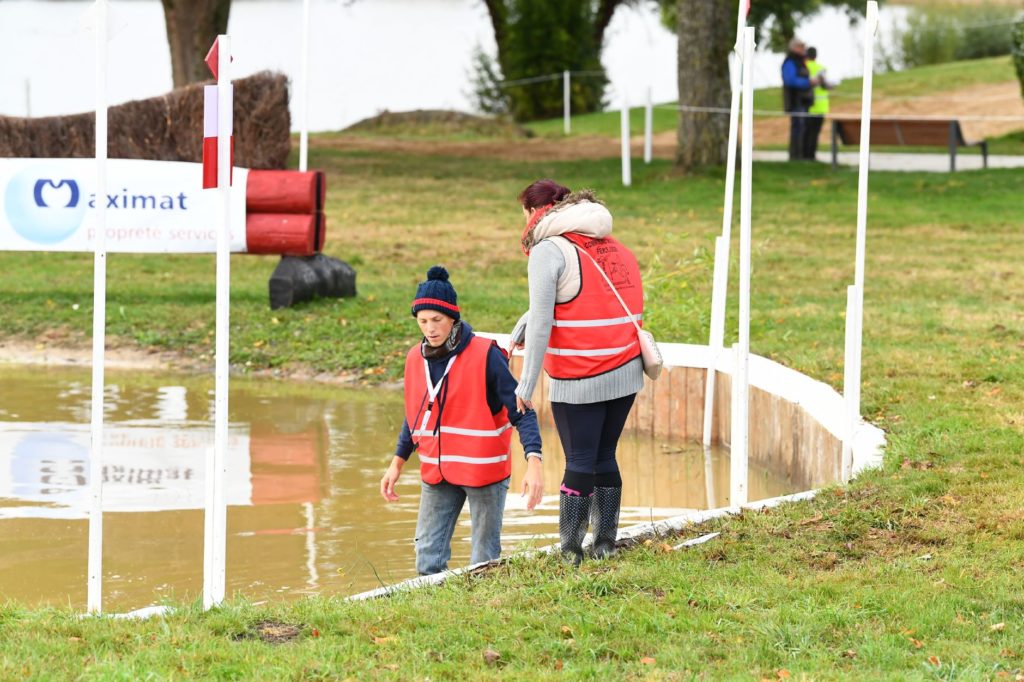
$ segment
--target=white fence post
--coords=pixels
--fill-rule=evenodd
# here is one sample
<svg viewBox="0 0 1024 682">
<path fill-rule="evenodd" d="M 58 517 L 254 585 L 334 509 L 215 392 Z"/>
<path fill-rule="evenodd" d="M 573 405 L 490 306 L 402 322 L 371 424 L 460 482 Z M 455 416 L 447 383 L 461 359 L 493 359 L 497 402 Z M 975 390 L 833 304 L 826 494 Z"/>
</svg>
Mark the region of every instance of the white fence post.
<svg viewBox="0 0 1024 682">
<path fill-rule="evenodd" d="M 100 613 L 102 609 L 103 490 L 103 443 L 105 374 L 106 242 L 107 151 L 108 131 L 107 90 L 107 62 L 108 0 L 96 0 L 95 8 L 96 68 L 95 81 L 96 91 L 95 140 L 96 170 L 95 209 L 93 342 L 92 347 L 91 445 L 89 479 L 91 504 L 89 517 L 87 610 L 91 613 Z"/>
<path fill-rule="evenodd" d="M 310 48 L 310 6 L 311 0 L 303 0 L 301 51 L 301 108 L 300 131 L 299 171 L 305 172 L 308 167 L 308 126 L 310 94 L 309 74 Z"/>
<path fill-rule="evenodd" d="M 733 417 L 731 451 L 731 507 L 748 502 L 747 468 L 749 453 L 749 373 L 750 281 L 751 256 L 752 161 L 753 111 L 752 65 L 754 53 L 754 28 L 748 28 L 744 30 L 743 57 L 743 98 L 742 123 L 743 127 L 741 191 L 741 207 L 739 281 L 739 342 L 736 347 L 736 365 L 733 380 L 733 390 L 737 395 Z"/>
<path fill-rule="evenodd" d="M 645 114 L 644 121 L 645 121 L 643 158 L 645 164 L 650 164 L 652 159 L 653 129 L 653 112 L 652 91 L 648 86 L 646 95 Z"/>
<path fill-rule="evenodd" d="M 564 135 L 569 135 L 571 131 L 571 75 L 569 70 L 563 70 L 563 108 L 564 130 Z"/>
<path fill-rule="evenodd" d="M 711 324 L 709 335 L 710 360 L 709 364 L 713 366 L 724 347 L 725 310 L 727 302 L 727 288 L 733 212 L 737 141 L 742 77 L 742 63 L 741 58 L 743 31 L 746 24 L 746 15 L 744 3 L 740 1 L 737 19 L 736 40 L 733 51 L 736 58 L 736 68 L 731 75 L 731 97 L 723 217 L 721 238 L 724 242 L 724 249 L 721 254 L 716 240 L 713 282 Z M 703 442 L 705 447 L 711 446 L 715 384 L 715 372 L 710 370 L 706 376 Z"/>
<path fill-rule="evenodd" d="M 843 443 L 841 470 L 841 480 L 845 483 L 851 481 L 853 464 L 853 439 L 860 419 L 859 410 L 859 385 L 856 379 L 856 340 L 858 336 L 857 321 L 858 317 L 857 308 L 859 298 L 856 285 L 850 285 L 847 290 L 847 302 L 845 324 L 844 381 L 843 389 L 847 427 Z"/>
<path fill-rule="evenodd" d="M 627 187 L 631 186 L 631 171 L 630 128 L 628 98 L 625 92 L 622 97 L 620 118 L 621 130 L 622 181 L 622 184 Z"/>
<path fill-rule="evenodd" d="M 865 24 L 860 147 L 859 152 L 859 164 L 855 270 L 853 320 L 847 320 L 848 327 L 852 324 L 852 348 L 847 351 L 846 362 L 850 364 L 849 369 L 844 368 L 844 392 L 851 417 L 851 426 L 860 419 L 860 395 L 862 371 L 863 322 L 863 302 L 865 281 L 866 231 L 868 200 L 868 186 L 870 159 L 870 143 L 873 79 L 874 36 L 878 25 L 878 3 L 872 0 L 867 3 Z M 849 472 L 852 476 L 852 453 Z M 844 466 L 843 476 L 846 481 L 847 472 Z"/>
<path fill-rule="evenodd" d="M 725 294 L 727 286 L 729 250 L 729 241 L 725 236 L 719 235 L 715 242 L 713 281 L 713 301 L 718 298 L 721 305 L 713 305 L 711 313 L 709 347 L 704 406 L 703 441 L 704 447 L 710 447 L 712 439 L 714 400 L 717 360 L 722 354 L 724 342 Z"/>
</svg>

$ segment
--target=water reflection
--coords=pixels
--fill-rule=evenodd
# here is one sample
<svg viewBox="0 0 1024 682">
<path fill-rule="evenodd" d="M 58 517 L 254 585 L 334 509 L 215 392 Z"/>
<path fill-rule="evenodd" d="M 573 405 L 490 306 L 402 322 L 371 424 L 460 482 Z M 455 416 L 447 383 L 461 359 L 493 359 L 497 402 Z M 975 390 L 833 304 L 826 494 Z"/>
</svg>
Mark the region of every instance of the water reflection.
<svg viewBox="0 0 1024 682">
<path fill-rule="evenodd" d="M 379 498 L 378 485 L 403 417 L 400 393 L 234 380 L 232 384 L 227 482 L 228 516 L 228 589 L 255 599 L 289 597 L 314 592 L 347 595 L 414 575 L 412 542 L 419 495 L 418 468 L 413 460 L 398 484 L 399 502 L 388 506 Z M 212 445 L 212 383 L 209 379 L 108 373 L 103 473 L 105 521 L 104 570 L 105 609 L 137 608 L 168 596 L 191 599 L 201 591 L 205 450 Z M 0 598 L 85 606 L 89 467 L 89 376 L 85 372 L 4 369 L 0 377 Z M 728 458 L 724 453 L 624 437 L 619 455 L 623 473 L 623 525 L 728 503 Z M 525 466 L 518 452 L 503 536 L 506 552 L 525 542 L 545 544 L 557 534 L 557 494 L 551 494 L 530 514 L 518 493 Z M 751 499 L 791 492 L 795 487 L 779 477 L 751 469 Z M 545 472 L 548 490 L 555 493 L 564 462 L 554 433 L 545 433 Z M 466 510 L 455 535 L 452 566 L 464 565 L 469 559 L 469 518 Z"/>
</svg>

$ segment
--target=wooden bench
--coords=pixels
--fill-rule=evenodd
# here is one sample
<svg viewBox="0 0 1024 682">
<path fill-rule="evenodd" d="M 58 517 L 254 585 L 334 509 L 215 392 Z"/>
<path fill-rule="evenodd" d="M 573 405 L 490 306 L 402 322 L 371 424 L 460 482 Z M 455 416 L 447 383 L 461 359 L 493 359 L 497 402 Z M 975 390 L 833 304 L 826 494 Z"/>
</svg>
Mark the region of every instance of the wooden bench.
<svg viewBox="0 0 1024 682">
<path fill-rule="evenodd" d="M 950 154 L 950 172 L 956 171 L 956 157 L 958 147 L 980 146 L 984 168 L 988 169 L 988 149 L 986 140 L 967 142 L 959 123 L 956 119 L 914 119 L 902 118 L 872 118 L 871 123 L 870 140 L 872 144 L 900 146 L 908 145 L 919 146 L 947 146 Z M 838 142 L 840 141 L 845 145 L 859 145 L 861 134 L 861 118 L 834 118 L 832 122 L 832 166 L 837 168 Z"/>
</svg>

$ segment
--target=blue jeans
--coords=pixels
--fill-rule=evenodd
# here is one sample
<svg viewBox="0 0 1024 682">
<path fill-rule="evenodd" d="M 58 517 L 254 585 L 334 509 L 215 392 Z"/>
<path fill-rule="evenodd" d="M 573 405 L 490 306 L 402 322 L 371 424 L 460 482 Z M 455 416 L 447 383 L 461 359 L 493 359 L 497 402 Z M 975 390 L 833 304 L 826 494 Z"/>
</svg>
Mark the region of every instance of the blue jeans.
<svg viewBox="0 0 1024 682">
<path fill-rule="evenodd" d="M 451 542 L 457 521 L 466 500 L 469 500 L 471 519 L 471 564 L 497 559 L 502 551 L 500 539 L 505 501 L 510 482 L 507 478 L 496 483 L 481 487 L 456 486 L 445 481 L 435 484 L 421 483 L 421 497 L 415 539 L 417 572 L 422 576 L 445 571 L 451 555 Z"/>
</svg>

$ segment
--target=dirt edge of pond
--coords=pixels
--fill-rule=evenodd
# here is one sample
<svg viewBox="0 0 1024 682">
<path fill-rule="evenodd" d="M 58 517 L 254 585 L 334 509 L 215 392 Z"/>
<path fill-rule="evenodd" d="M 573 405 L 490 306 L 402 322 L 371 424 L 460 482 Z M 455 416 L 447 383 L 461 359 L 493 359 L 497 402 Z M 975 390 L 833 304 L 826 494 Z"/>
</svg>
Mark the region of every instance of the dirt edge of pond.
<svg viewBox="0 0 1024 682">
<path fill-rule="evenodd" d="M 105 368 L 116 371 L 137 370 L 155 372 L 171 372 L 193 374 L 212 373 L 214 369 L 213 359 L 209 357 L 197 358 L 179 351 L 141 348 L 108 341 L 105 357 Z M 45 344 L 25 339 L 0 339 L 0 369 L 12 366 L 37 366 L 71 368 L 87 368 L 92 366 L 92 350 L 90 346 L 62 344 L 58 345 Z M 231 366 L 231 374 L 238 377 L 312 382 L 350 386 L 366 385 L 365 376 L 359 371 L 320 371 L 299 363 L 292 363 L 282 367 L 253 369 L 240 365 Z M 386 382 L 373 385 L 379 388 L 397 388 L 400 384 Z"/>
</svg>

